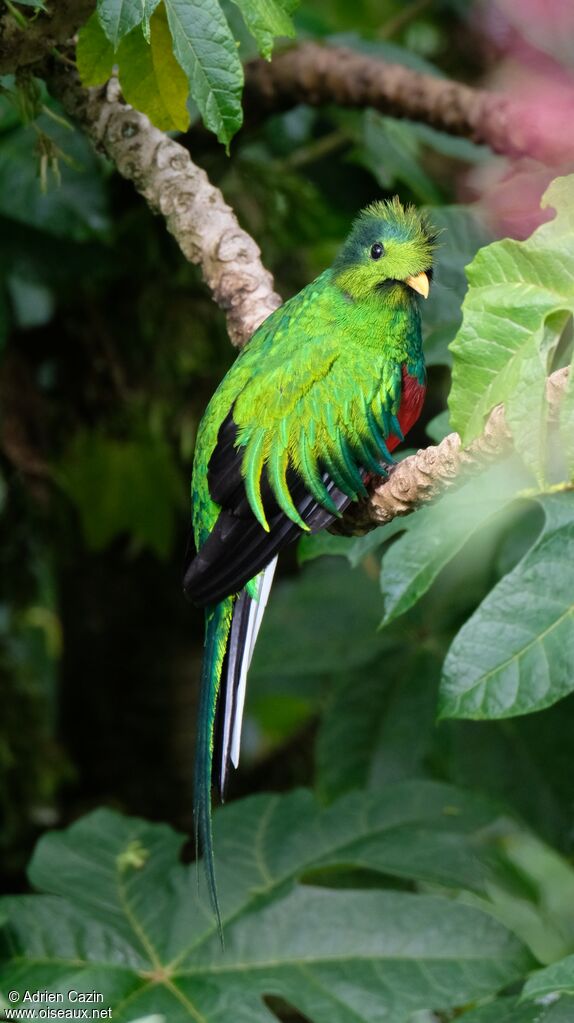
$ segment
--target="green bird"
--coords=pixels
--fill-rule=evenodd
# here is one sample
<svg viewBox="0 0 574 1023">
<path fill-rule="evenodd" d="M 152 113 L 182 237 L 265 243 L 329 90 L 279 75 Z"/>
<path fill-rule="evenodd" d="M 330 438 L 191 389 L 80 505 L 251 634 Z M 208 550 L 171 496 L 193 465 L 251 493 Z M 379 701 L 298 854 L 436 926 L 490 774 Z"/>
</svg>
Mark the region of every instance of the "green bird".
<svg viewBox="0 0 574 1023">
<path fill-rule="evenodd" d="M 198 431 L 192 481 L 192 519 L 196 553 L 188 559 L 184 580 L 186 596 L 205 608 L 206 629 L 196 756 L 194 814 L 212 901 L 221 928 L 216 892 L 211 819 L 212 764 L 216 760 L 220 794 L 223 799 L 230 762 L 237 767 L 247 673 L 269 593 L 279 550 L 305 533 L 315 533 L 340 517 L 351 502 L 366 497 L 369 478 L 382 475 L 393 460 L 391 453 L 420 415 L 426 387 L 418 296 L 428 297 L 435 235 L 425 216 L 395 200 L 371 204 L 359 215 L 333 265 L 267 318 L 243 349 L 211 399 Z"/>
</svg>

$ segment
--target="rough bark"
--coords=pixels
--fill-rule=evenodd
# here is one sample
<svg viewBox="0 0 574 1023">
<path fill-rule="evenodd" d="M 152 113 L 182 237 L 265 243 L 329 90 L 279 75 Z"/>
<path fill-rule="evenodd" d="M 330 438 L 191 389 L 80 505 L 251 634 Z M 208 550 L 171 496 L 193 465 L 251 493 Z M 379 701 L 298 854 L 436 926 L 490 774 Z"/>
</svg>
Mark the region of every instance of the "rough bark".
<svg viewBox="0 0 574 1023">
<path fill-rule="evenodd" d="M 49 0 L 47 13 L 40 13 L 28 19 L 27 27 L 20 26 L 8 10 L 0 16 L 0 75 L 8 74 L 39 61 L 59 45 L 66 42 L 88 18 L 96 6 L 96 0 Z M 29 13 L 31 9 L 21 8 L 22 14 Z"/>
<path fill-rule="evenodd" d="M 308 41 L 275 57 L 272 61 L 254 60 L 246 66 L 245 101 L 247 119 L 289 108 L 299 103 L 315 105 L 334 104 L 338 106 L 361 108 L 370 107 L 397 118 L 407 118 L 489 146 L 495 152 L 515 157 L 528 156 L 550 163 L 560 160 L 564 152 L 563 132 L 558 137 L 552 123 L 530 116 L 528 105 L 499 94 L 475 88 L 437 76 L 426 74 L 345 48 L 323 46 Z"/>
<path fill-rule="evenodd" d="M 273 277 L 263 266 L 257 244 L 240 226 L 233 211 L 225 201 L 220 191 L 210 183 L 204 171 L 194 164 L 185 148 L 153 126 L 147 117 L 123 102 L 116 78 L 100 89 L 83 89 L 74 70 L 64 65 L 55 65 L 49 78 L 50 86 L 62 103 L 66 112 L 84 128 L 96 147 L 112 160 L 120 174 L 131 181 L 152 209 L 165 218 L 167 226 L 187 260 L 201 266 L 204 279 L 216 303 L 226 312 L 228 333 L 233 344 L 242 345 L 266 317 L 281 304 L 281 297 L 273 290 Z"/>
</svg>

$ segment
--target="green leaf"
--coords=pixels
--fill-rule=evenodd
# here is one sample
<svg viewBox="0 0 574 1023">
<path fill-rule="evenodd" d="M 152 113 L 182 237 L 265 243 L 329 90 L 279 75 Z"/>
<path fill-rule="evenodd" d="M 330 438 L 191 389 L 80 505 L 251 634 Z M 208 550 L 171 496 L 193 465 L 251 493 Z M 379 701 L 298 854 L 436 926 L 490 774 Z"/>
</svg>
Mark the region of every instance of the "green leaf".
<svg viewBox="0 0 574 1023">
<path fill-rule="evenodd" d="M 455 638 L 445 661 L 441 686 L 440 711 L 442 717 L 497 718 L 528 713 L 549 706 L 574 689 L 574 598 L 572 590 L 571 565 L 574 558 L 574 495 L 567 492 L 539 497 L 546 519 L 538 540 L 514 569 L 495 586 Z"/>
<path fill-rule="evenodd" d="M 566 834 L 568 809 L 562 808 L 553 779 L 547 779 L 544 758 L 549 744 L 536 745 L 538 737 L 533 726 L 536 722 L 536 730 L 551 727 L 553 723 L 533 716 L 500 722 L 475 722 L 453 721 L 445 722 L 434 732 L 429 727 L 427 741 L 431 764 L 440 762 L 445 778 L 470 787 L 478 788 L 502 799 L 530 823 L 539 828 L 554 841 Z M 557 763 L 551 765 L 554 773 L 560 768 L 562 758 L 557 756 Z M 552 713 L 551 709 L 541 713 L 545 716 Z"/>
<path fill-rule="evenodd" d="M 300 540 L 297 546 L 297 562 L 302 565 L 319 557 L 326 556 L 347 556 L 347 551 L 352 542 L 351 538 L 331 534 L 327 530 L 323 530 L 318 533 L 304 535 Z"/>
<path fill-rule="evenodd" d="M 417 648 L 414 644 L 402 643 L 359 671 L 343 673 L 336 681 L 320 719 L 315 754 L 317 791 L 323 800 L 331 800 L 352 789 L 367 786 L 378 790 L 384 784 L 413 777 L 421 773 L 422 761 L 427 752 L 436 712 L 436 693 L 441 664 L 441 655 Z"/>
<path fill-rule="evenodd" d="M 106 82 L 112 73 L 115 61 L 114 47 L 103 31 L 98 15 L 94 12 L 84 26 L 80 29 L 76 51 L 76 61 L 78 70 L 82 83 L 86 87 L 98 86 Z"/>
<path fill-rule="evenodd" d="M 514 500 L 519 491 L 528 481 L 525 473 L 514 463 L 507 461 L 468 483 L 459 490 L 448 495 L 439 503 L 420 509 L 415 516 L 403 520 L 405 532 L 389 549 L 382 559 L 381 584 L 384 600 L 384 624 L 388 623 L 412 607 L 429 588 L 440 572 L 480 527 Z"/>
<path fill-rule="evenodd" d="M 466 444 L 481 432 L 485 417 L 496 404 L 503 402 L 506 408 L 506 416 L 518 449 L 539 478 L 543 478 L 547 433 L 547 406 L 545 384 L 554 351 L 568 318 L 574 309 L 574 280 L 570 271 L 574 256 L 574 176 L 555 179 L 545 194 L 541 205 L 555 207 L 556 217 L 541 226 L 524 242 L 505 239 L 481 250 L 467 271 L 470 286 L 463 307 L 463 324 L 451 347 L 454 357 L 453 382 L 449 402 L 452 424 Z"/>
<path fill-rule="evenodd" d="M 363 568 L 352 570 L 339 559 L 325 559 L 306 566 L 299 578 L 282 581 L 274 590 L 274 599 L 269 603 L 259 637 L 250 677 L 257 685 L 262 680 L 267 688 L 276 679 L 293 678 L 304 688 L 310 676 L 337 673 L 369 663 L 389 642 L 377 629 L 380 617 L 380 594 L 376 579 Z"/>
<path fill-rule="evenodd" d="M 461 1018 L 464 1023 L 569 1023 L 571 1017 L 566 1015 L 562 1016 L 557 1014 L 558 1006 L 525 1005 L 514 998 L 501 998 L 481 1008 L 463 1014 Z M 568 1011 L 572 1011 L 573 1006 L 569 1006 Z"/>
<path fill-rule="evenodd" d="M 522 890 L 515 890 L 496 879 L 488 883 L 488 907 L 495 916 L 527 945 L 540 963 L 547 964 L 562 958 L 570 952 L 574 943 L 574 870 L 568 861 L 532 834 L 517 832 L 500 837 L 500 846 L 510 873 L 520 882 Z M 475 905 L 486 907 L 480 896 L 467 896 Z"/>
<path fill-rule="evenodd" d="M 370 171 L 377 182 L 384 188 L 392 188 L 396 181 L 407 185 L 422 203 L 441 203 L 441 193 L 439 189 L 422 167 L 420 159 L 420 144 L 410 125 L 382 115 L 373 110 L 366 110 L 362 117 L 362 137 L 360 145 L 353 151 L 352 159 L 364 166 Z"/>
<path fill-rule="evenodd" d="M 116 51 L 121 39 L 134 28 L 150 18 L 158 4 L 160 0 L 98 0 L 97 13 L 100 23 L 106 36 Z"/>
<path fill-rule="evenodd" d="M 262 1000 L 264 994 L 278 994 L 314 1023 L 368 1023 L 376 1012 L 403 1023 L 419 1008 L 447 1009 L 490 994 L 521 977 L 533 962 L 518 941 L 486 913 L 448 898 L 399 891 L 338 889 L 299 884 L 301 874 L 351 865 L 416 877 L 446 877 L 449 863 L 459 875 L 464 863 L 476 871 L 476 829 L 483 829 L 491 819 L 489 806 L 449 787 L 426 785 L 397 787 L 367 800 L 359 794 L 321 812 L 308 793 L 257 797 L 237 803 L 215 814 L 215 836 L 226 949 L 222 951 L 205 892 L 197 893 L 194 864 L 185 868 L 177 859 L 182 839 L 164 826 L 124 818 L 108 810 L 96 811 L 64 832 L 48 835 L 39 842 L 29 873 L 32 883 L 50 894 L 6 898 L 2 904 L 10 920 L 3 942 L 2 988 L 60 990 L 67 1007 L 67 991 L 97 989 L 120 1023 L 148 1014 L 162 1014 L 173 1023 L 195 1020 L 270 1023 L 271 1017 Z"/>
<path fill-rule="evenodd" d="M 243 72 L 236 45 L 220 6 L 217 0 L 165 0 L 168 21 L 172 36 L 175 57 L 187 76 L 191 95 L 198 107 L 207 127 L 215 133 L 221 142 L 227 145 L 242 123 L 241 94 L 243 82 Z"/>
<path fill-rule="evenodd" d="M 148 44 L 139 28 L 134 29 L 122 40 L 117 53 L 120 81 L 125 100 L 147 116 L 161 130 L 168 131 L 173 130 L 186 131 L 190 120 L 187 108 L 188 88 L 187 78 L 173 55 L 172 40 L 163 3 L 154 13 L 150 22 L 150 40 Z"/>
<path fill-rule="evenodd" d="M 475 164 L 485 163 L 492 158 L 489 146 L 478 144 L 467 138 L 456 136 L 421 123 L 413 122 L 412 127 L 414 134 L 429 148 L 442 155 L 468 163 Z M 465 206 L 452 207 L 452 209 L 460 209 L 464 212 Z"/>
<path fill-rule="evenodd" d="M 125 531 L 139 544 L 151 548 L 160 556 L 167 556 L 171 549 L 174 535 L 176 512 L 183 502 L 181 482 L 170 451 L 163 443 L 130 441 L 122 442 L 88 433 L 78 435 L 57 469 L 57 476 L 61 486 L 76 505 L 88 546 L 95 550 L 100 550 Z"/>
<path fill-rule="evenodd" d="M 380 594 L 377 582 L 377 564 L 353 571 L 341 558 L 326 558 L 305 567 L 298 579 L 281 579 L 274 585 L 273 598 L 268 605 L 251 667 L 247 701 L 247 715 L 255 724 L 267 747 L 295 732 L 306 719 L 320 710 L 325 686 L 338 678 L 342 673 L 366 665 L 376 657 L 383 657 L 396 643 L 396 638 L 377 630 L 380 613 Z"/>
<path fill-rule="evenodd" d="M 127 102 L 146 115 L 161 130 L 187 130 L 190 120 L 187 105 L 189 89 L 186 76 L 174 56 L 172 39 L 164 4 L 160 4 L 149 19 L 149 37 L 147 41 L 138 25 L 122 38 L 116 52 L 101 28 L 97 15 L 93 15 L 81 31 L 77 51 L 78 69 L 84 85 L 93 86 L 101 84 L 109 78 L 114 64 L 119 64 L 119 75 L 123 94 Z"/>
<path fill-rule="evenodd" d="M 260 53 L 267 59 L 271 59 L 274 37 L 294 37 L 295 31 L 292 20 L 290 16 L 298 6 L 299 0 L 233 0 L 239 8 L 249 30 L 255 39 Z"/>
<path fill-rule="evenodd" d="M 538 714 L 491 722 L 445 721 L 437 728 L 435 721 L 440 670 L 451 634 L 445 630 L 445 612 L 456 606 L 455 628 L 468 616 L 464 602 L 470 592 L 469 614 L 484 595 L 484 586 L 473 583 L 472 561 L 478 544 L 471 542 L 455 565 L 446 570 L 424 602 L 380 633 L 391 641 L 370 663 L 331 676 L 328 693 L 319 722 L 315 757 L 317 789 L 323 799 L 333 799 L 350 788 L 367 785 L 373 789 L 384 783 L 415 776 L 439 777 L 493 794 L 515 809 L 551 842 L 569 851 L 571 826 L 570 737 L 574 728 L 574 694 Z M 524 533 L 508 572 L 535 540 L 545 516 L 534 501 L 513 524 L 508 540 Z M 491 555 L 481 542 L 476 554 L 479 566 L 487 562 L 486 585 L 491 587 L 494 569 Z M 309 678 L 288 680 L 311 700 Z M 495 552 L 501 552 L 501 539 L 491 526 L 486 532 Z M 273 638 L 281 642 L 279 620 Z M 348 589 L 347 602 L 352 603 L 355 591 Z M 265 689 L 272 684 L 272 677 L 266 678 Z M 285 688 L 285 680 L 279 681 L 278 689 Z M 314 706 L 316 711 L 319 697 L 314 694 Z"/>
<path fill-rule="evenodd" d="M 574 1017 L 574 999 L 564 995 L 556 1004 L 551 1004 L 546 1010 L 546 1014 L 542 1018 L 544 1023 L 570 1023 Z"/>
<path fill-rule="evenodd" d="M 564 959 L 536 972 L 527 982 L 524 988 L 522 998 L 527 999 L 540 999 L 557 992 L 565 993 L 574 995 L 574 954 L 568 956 Z"/>
</svg>

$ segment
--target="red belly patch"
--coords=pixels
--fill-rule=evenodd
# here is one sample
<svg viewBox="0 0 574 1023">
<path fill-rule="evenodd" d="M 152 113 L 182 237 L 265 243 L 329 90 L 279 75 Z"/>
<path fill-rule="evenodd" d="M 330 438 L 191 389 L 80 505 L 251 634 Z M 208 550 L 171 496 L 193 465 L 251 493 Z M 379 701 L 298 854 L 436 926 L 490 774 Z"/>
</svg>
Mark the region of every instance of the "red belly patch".
<svg viewBox="0 0 574 1023">
<path fill-rule="evenodd" d="M 423 405 L 426 392 L 426 386 L 419 383 L 416 377 L 409 375 L 404 365 L 402 371 L 402 392 L 400 408 L 397 417 L 404 437 L 419 418 Z M 390 451 L 395 450 L 401 439 L 391 434 L 387 441 L 387 445 Z"/>
</svg>

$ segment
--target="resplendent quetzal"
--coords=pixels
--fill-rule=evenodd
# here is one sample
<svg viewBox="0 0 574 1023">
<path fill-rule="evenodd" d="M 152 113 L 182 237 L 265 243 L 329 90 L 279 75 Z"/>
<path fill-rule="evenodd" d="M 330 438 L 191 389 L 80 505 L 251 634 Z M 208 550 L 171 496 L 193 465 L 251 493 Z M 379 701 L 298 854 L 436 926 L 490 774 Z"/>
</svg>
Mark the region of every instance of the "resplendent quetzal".
<svg viewBox="0 0 574 1023">
<path fill-rule="evenodd" d="M 197 553 L 187 564 L 183 589 L 194 602 L 205 607 L 206 634 L 201 686 L 195 777 L 195 818 L 214 908 L 219 918 L 215 884 L 211 824 L 212 763 L 215 758 L 220 792 L 223 797 L 230 760 L 237 767 L 247 673 L 269 593 L 279 549 L 307 532 L 316 532 L 339 518 L 349 503 L 367 495 L 366 482 L 393 460 L 390 454 L 419 416 L 426 388 L 418 296 L 428 297 L 435 238 L 430 224 L 412 207 L 405 208 L 396 200 L 374 203 L 360 214 L 333 265 L 267 318 L 238 356 L 209 403 L 198 432 L 192 482 L 193 529 Z"/>
</svg>

